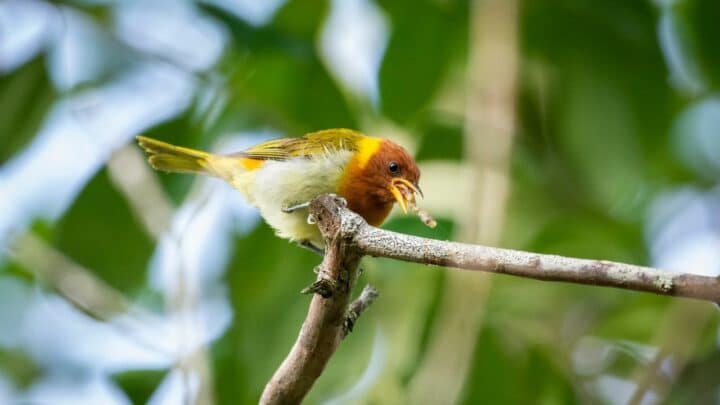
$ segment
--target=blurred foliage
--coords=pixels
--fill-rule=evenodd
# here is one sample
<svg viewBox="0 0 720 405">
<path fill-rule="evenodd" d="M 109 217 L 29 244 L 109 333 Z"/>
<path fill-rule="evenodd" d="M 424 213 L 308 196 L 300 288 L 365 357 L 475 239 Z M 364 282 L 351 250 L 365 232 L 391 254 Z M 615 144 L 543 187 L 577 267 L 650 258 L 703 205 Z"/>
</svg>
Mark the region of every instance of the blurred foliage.
<svg viewBox="0 0 720 405">
<path fill-rule="evenodd" d="M 462 128 L 455 124 L 452 119 L 440 117 L 429 117 L 428 121 L 419 125 L 421 135 L 419 148 L 415 156 L 416 160 L 420 162 L 424 160 L 461 160 L 463 156 L 463 139 Z M 436 142 L 439 138 L 443 142 Z"/>
<path fill-rule="evenodd" d="M 43 120 L 48 112 L 52 102 L 58 93 L 50 85 L 45 64 L 44 58 L 38 58 L 23 67 L 5 76 L 0 76 L 0 110 L 4 116 L 0 123 L 0 164 L 4 163 L 15 153 L 28 143 L 40 128 Z"/>
<path fill-rule="evenodd" d="M 228 84 L 233 90 L 229 107 L 242 113 L 258 115 L 257 121 L 273 124 L 292 133 L 305 133 L 321 128 L 344 127 L 357 127 L 356 122 L 339 88 L 330 77 L 314 46 L 315 37 L 326 13 L 326 3 L 318 1 L 290 2 L 279 11 L 271 23 L 264 27 L 254 28 L 219 10 L 211 9 L 212 13 L 228 24 L 234 40 L 233 45 L 221 63 L 221 70 L 225 65 L 231 73 Z"/>
<path fill-rule="evenodd" d="M 720 383 L 718 378 L 720 371 L 717 364 L 720 364 L 720 354 L 716 350 L 709 354 L 700 356 L 689 365 L 686 368 L 680 377 L 679 382 L 673 386 L 668 401 L 669 403 L 682 404 L 690 404 L 699 403 L 708 404 L 717 402 L 717 388 Z"/>
<path fill-rule="evenodd" d="M 12 351 L 0 350 L 0 368 L 4 370 L 12 370 L 13 372 L 9 374 L 15 384 L 21 387 L 27 387 L 36 379 L 41 376 L 42 371 L 27 355 L 19 351 Z"/>
<path fill-rule="evenodd" d="M 233 384 L 218 393 L 220 402 L 231 403 L 235 400 L 248 403 L 256 401 L 263 387 L 294 341 L 297 335 L 297 326 L 301 323 L 306 311 L 309 298 L 297 292 L 313 280 L 312 268 L 317 264 L 316 256 L 301 249 L 292 249 L 288 242 L 275 237 L 267 225 L 262 224 L 252 232 L 236 241 L 236 250 L 229 267 L 243 270 L 227 273 L 235 319 L 230 329 L 216 344 L 213 351 L 216 356 L 215 375 L 235 375 Z M 267 255 L 260 252 L 282 252 L 282 254 Z M 285 285 L 288 289 L 274 288 Z"/>
<path fill-rule="evenodd" d="M 690 36 L 695 44 L 697 52 L 696 56 L 703 73 L 711 82 L 711 87 L 715 89 L 720 88 L 720 50 L 716 45 L 714 39 L 720 37 L 720 27 L 716 22 L 716 18 L 720 13 L 720 3 L 710 0 L 695 0 L 687 2 L 678 2 L 677 7 L 679 12 L 689 23 Z"/>
<path fill-rule="evenodd" d="M 115 375 L 114 378 L 118 384 L 128 395 L 133 404 L 140 404 L 147 403 L 164 376 L 165 372 L 153 370 L 148 371 L 144 370 L 126 372 Z"/>
<path fill-rule="evenodd" d="M 525 403 L 569 403 L 574 401 L 576 397 L 571 384 L 571 376 L 563 375 L 564 371 L 555 364 L 555 358 L 551 356 L 541 347 L 530 347 L 522 351 L 513 351 L 504 341 L 502 334 L 491 328 L 486 328 L 480 335 L 477 343 L 473 369 L 469 376 L 469 381 L 493 381 L 493 384 L 468 384 L 465 394 L 465 403 L 472 404 L 481 402 L 514 404 Z"/>
<path fill-rule="evenodd" d="M 380 72 L 380 90 L 382 97 L 381 103 L 383 112 L 390 118 L 404 124 L 413 119 L 422 118 L 424 111 L 439 88 L 450 66 L 463 56 L 467 47 L 468 2 L 464 1 L 392 1 L 379 2 L 389 14 L 392 24 L 392 33 Z"/>
<path fill-rule="evenodd" d="M 143 285 L 147 279 L 145 272 L 139 270 L 144 268 L 153 250 L 153 242 L 137 220 L 123 196 L 111 183 L 107 171 L 103 170 L 95 175 L 55 227 L 53 241 L 57 248 L 82 266 L 96 271 L 98 275 L 112 286 L 135 295 L 136 289 Z"/>
<path fill-rule="evenodd" d="M 644 225 L 648 207 L 659 192 L 677 184 L 699 184 L 698 176 L 679 162 L 670 146 L 670 129 L 678 113 L 699 97 L 674 89 L 658 40 L 659 2 L 538 0 L 521 2 L 518 22 L 520 62 L 517 90 L 517 131 L 511 165 L 512 193 L 508 206 L 502 246 L 556 254 L 640 263 L 650 262 Z M 292 135 L 329 127 L 361 128 L 369 122 L 401 126 L 416 139 L 418 161 L 440 160 L 460 164 L 465 156 L 462 117 L 450 117 L 438 107 L 438 96 L 467 62 L 470 2 L 457 0 L 379 0 L 378 4 L 390 25 L 390 34 L 379 72 L 379 103 L 355 99 L 332 74 L 318 51 L 318 36 L 332 5 L 324 1 L 292 1 L 284 4 L 267 24 L 253 25 L 218 7 L 201 2 L 197 8 L 227 30 L 229 43 L 213 71 L 194 74 L 199 82 L 220 87 L 225 100 L 216 119 L 203 122 L 199 95 L 191 108 L 145 131 L 145 135 L 192 147 L 209 148 L 225 133 L 270 129 Z M 573 367 L 576 347 L 583 336 L 596 336 L 616 345 L 628 340 L 643 345 L 655 345 L 657 328 L 674 300 L 629 292 L 495 276 L 462 399 L 462 403 L 588 403 L 608 400 L 589 387 L 604 374 L 632 380 L 645 363 L 631 349 L 591 375 L 579 375 Z M 275 237 L 263 223 L 244 235 L 232 234 L 232 257 L 222 280 L 234 314 L 230 328 L 209 348 L 215 398 L 222 404 L 253 403 L 295 339 L 310 300 L 297 292 L 312 280 L 317 257 Z M 445 272 L 416 265 L 369 258 L 363 262 L 363 279 L 379 287 L 382 296 L 340 348 L 307 400 L 314 404 L 348 391 L 363 373 L 373 350 L 385 349 L 382 366 L 360 403 L 404 403 L 404 392 L 422 360 L 442 300 Z M 92 177 L 63 216 L 41 233 L 53 246 L 134 300 L 148 290 L 147 266 L 156 244 L 104 168 Z M 26 146 L 43 125 L 52 104 L 63 97 L 49 79 L 44 55 L 0 77 L 0 163 L 5 163 Z M 708 84 L 705 95 L 720 89 L 719 4 L 716 0 L 676 1 L 672 11 L 686 24 L 693 53 Z M 717 399 L 718 353 L 714 338 L 718 321 L 714 317 L 670 393 L 670 403 L 711 403 Z M 137 370 L 117 374 L 113 378 L 133 403 L 145 403 L 165 375 L 166 370 Z M 43 375 L 21 350 L 0 350 L 0 370 L 23 388 Z M 385 228 L 441 239 L 452 239 L 457 225 L 452 218 L 441 218 L 436 230 L 426 228 L 414 218 L 394 218 Z M 195 180 L 191 176 L 159 175 L 162 187 L 175 205 L 182 205 Z M 110 6 L 78 1 L 56 1 L 81 11 L 112 32 Z M 0 277 L 20 277 L 17 263 L 0 263 Z M 449 181 L 446 191 L 449 201 L 466 195 Z M 465 83 L 454 89 L 463 103 Z"/>
</svg>

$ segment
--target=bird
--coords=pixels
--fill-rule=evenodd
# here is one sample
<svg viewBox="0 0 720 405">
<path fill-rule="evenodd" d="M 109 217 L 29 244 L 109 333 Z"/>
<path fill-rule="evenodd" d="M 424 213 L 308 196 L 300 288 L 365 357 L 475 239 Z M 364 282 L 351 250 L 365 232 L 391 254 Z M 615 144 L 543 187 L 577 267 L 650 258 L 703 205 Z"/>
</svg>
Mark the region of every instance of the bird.
<svg viewBox="0 0 720 405">
<path fill-rule="evenodd" d="M 147 153 L 149 163 L 154 169 L 165 172 L 194 173 L 213 176 L 224 180 L 240 192 L 249 203 L 257 208 L 263 218 L 279 237 L 287 239 L 319 254 L 324 253 L 324 240 L 318 228 L 308 218 L 309 201 L 322 194 L 333 194 L 344 200 L 348 209 L 358 214 L 370 225 L 380 226 L 385 220 L 396 202 L 406 212 L 409 205 L 414 207 L 415 195 L 424 196 L 419 184 L 420 171 L 413 157 L 400 145 L 388 139 L 369 136 L 354 130 L 339 128 L 312 132 L 300 137 L 269 140 L 239 152 L 228 154 L 216 154 L 174 145 L 144 136 L 137 136 L 138 143 Z"/>
</svg>

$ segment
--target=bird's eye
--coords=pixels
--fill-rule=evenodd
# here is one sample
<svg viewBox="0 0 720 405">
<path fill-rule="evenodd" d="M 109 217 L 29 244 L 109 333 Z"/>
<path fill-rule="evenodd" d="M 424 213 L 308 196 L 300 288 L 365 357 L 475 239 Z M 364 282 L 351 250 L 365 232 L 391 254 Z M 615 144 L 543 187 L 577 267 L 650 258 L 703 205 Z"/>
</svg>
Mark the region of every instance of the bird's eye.
<svg viewBox="0 0 720 405">
<path fill-rule="evenodd" d="M 398 163 L 394 161 L 392 161 L 388 164 L 388 168 L 391 174 L 398 174 L 400 170 L 400 167 Z"/>
</svg>

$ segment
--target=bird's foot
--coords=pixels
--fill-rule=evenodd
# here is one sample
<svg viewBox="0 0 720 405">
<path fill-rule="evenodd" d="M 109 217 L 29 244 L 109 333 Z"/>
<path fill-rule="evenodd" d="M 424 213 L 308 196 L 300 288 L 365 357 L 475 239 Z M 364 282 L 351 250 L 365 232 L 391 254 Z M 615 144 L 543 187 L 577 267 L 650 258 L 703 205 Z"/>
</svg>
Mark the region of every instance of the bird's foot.
<svg viewBox="0 0 720 405">
<path fill-rule="evenodd" d="M 327 194 L 336 200 L 341 206 L 346 207 L 347 207 L 347 200 L 344 198 L 334 193 Z"/>
<path fill-rule="evenodd" d="M 287 206 L 282 207 L 281 209 L 283 213 L 288 213 L 286 214 L 292 213 L 301 209 L 305 209 L 309 207 L 310 203 L 309 201 L 305 202 Z"/>
<path fill-rule="evenodd" d="M 305 240 L 298 242 L 298 246 L 299 246 L 316 254 L 320 256 L 320 257 L 324 257 L 325 253 L 324 249 L 321 248 L 310 241 L 306 240 Z"/>
<path fill-rule="evenodd" d="M 308 202 L 297 203 L 289 205 L 283 206 L 281 209 L 282 212 L 287 213 L 292 213 L 301 209 L 308 209 L 311 202 L 307 201 Z M 338 203 L 344 207 L 347 207 L 347 200 L 344 198 L 337 195 L 338 194 L 330 193 L 329 196 L 335 199 Z M 307 220 L 310 222 L 310 219 Z"/>
</svg>

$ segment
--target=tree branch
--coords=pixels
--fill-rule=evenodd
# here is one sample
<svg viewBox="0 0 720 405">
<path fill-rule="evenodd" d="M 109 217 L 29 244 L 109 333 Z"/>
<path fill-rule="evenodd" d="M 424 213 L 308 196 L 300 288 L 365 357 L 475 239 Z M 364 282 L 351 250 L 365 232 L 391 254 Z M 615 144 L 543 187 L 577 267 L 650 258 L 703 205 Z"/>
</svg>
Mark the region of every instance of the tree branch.
<svg viewBox="0 0 720 405">
<path fill-rule="evenodd" d="M 260 404 L 295 404 L 301 401 L 315 382 L 346 333 L 345 327 L 352 289 L 357 278 L 357 270 L 361 255 L 354 246 L 353 239 L 359 228 L 367 224 L 362 218 L 355 214 L 350 216 L 345 214 L 349 212 L 332 197 L 325 195 L 312 200 L 309 209 L 326 241 L 326 250 L 324 258 L 318 270 L 318 276 L 315 284 L 330 282 L 333 286 L 326 299 L 320 292 L 313 295 L 307 316 L 296 341 L 290 352 L 266 386 L 260 400 Z"/>
<path fill-rule="evenodd" d="M 602 260 L 581 259 L 437 240 L 402 234 L 369 226 L 359 215 L 347 209 L 334 197 L 323 195 L 313 200 L 309 208 L 327 242 L 326 254 L 318 272 L 318 282 L 331 282 L 334 286 L 331 296 L 326 298 L 314 293 L 306 319 L 296 342 L 288 355 L 266 386 L 260 402 L 264 404 L 299 403 L 319 376 L 345 335 L 351 292 L 357 277 L 357 266 L 361 258 L 366 255 L 468 270 L 505 274 L 545 281 L 556 281 L 610 287 L 704 300 L 716 303 L 720 302 L 720 278 L 684 273 L 677 273 L 646 267 Z"/>
<path fill-rule="evenodd" d="M 602 260 L 582 259 L 451 242 L 441 241 L 396 233 L 375 228 L 365 224 L 358 231 L 354 239 L 359 251 L 364 255 L 379 256 L 420 263 L 471 270 L 505 274 L 546 281 L 558 281 L 589 285 L 614 287 L 630 290 L 650 292 L 661 295 L 684 297 L 720 303 L 720 278 L 684 273 L 678 273 L 647 267 Z"/>
<path fill-rule="evenodd" d="M 352 332 L 355 323 L 361 314 L 376 300 L 379 295 L 379 293 L 376 288 L 368 284 L 363 289 L 359 297 L 351 303 L 346 315 L 343 327 L 343 337 Z"/>
</svg>

